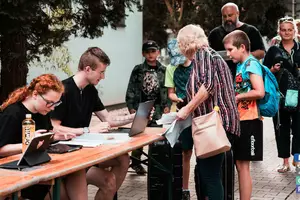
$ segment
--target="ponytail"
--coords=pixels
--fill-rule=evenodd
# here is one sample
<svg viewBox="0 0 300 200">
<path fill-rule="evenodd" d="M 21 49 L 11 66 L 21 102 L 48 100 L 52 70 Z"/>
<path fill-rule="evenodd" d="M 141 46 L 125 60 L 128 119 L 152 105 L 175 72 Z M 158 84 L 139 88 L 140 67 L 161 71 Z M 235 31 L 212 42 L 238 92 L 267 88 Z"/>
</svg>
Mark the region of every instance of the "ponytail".
<svg viewBox="0 0 300 200">
<path fill-rule="evenodd" d="M 18 102 L 25 100 L 25 99 L 28 95 L 29 91 L 27 86 L 25 86 L 20 88 L 19 88 L 11 93 L 8 98 L 8 99 L 4 101 L 4 102 L 0 107 L 0 111 L 2 111 L 7 107 L 10 105 L 15 103 Z"/>
<path fill-rule="evenodd" d="M 44 94 L 50 90 L 57 92 L 63 93 L 64 89 L 64 87 L 62 83 L 55 75 L 51 74 L 43 74 L 33 79 L 29 85 L 27 86 L 22 87 L 16 90 L 10 94 L 8 99 L 0 106 L 0 111 L 2 111 L 10 105 L 19 102 L 23 101 L 35 91 L 36 91 L 40 94 Z"/>
</svg>

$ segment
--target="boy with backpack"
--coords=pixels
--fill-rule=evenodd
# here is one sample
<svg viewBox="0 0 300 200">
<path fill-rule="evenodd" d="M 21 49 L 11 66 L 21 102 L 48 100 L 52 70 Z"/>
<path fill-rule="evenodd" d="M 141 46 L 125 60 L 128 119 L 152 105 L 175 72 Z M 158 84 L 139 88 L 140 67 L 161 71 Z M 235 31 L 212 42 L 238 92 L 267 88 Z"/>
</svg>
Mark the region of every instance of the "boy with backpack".
<svg viewBox="0 0 300 200">
<path fill-rule="evenodd" d="M 236 94 L 236 100 L 240 117 L 241 129 L 240 137 L 236 138 L 232 147 L 238 173 L 239 187 L 240 199 L 250 199 L 252 191 L 252 181 L 250 173 L 250 161 L 261 161 L 263 157 L 263 125 L 259 108 L 258 100 L 263 98 L 265 94 L 263 75 L 263 68 L 257 59 L 250 54 L 250 42 L 248 36 L 243 31 L 237 30 L 226 35 L 223 41 L 227 54 L 232 60 L 234 63 L 238 63 L 237 65 L 235 81 L 234 85 Z"/>
</svg>

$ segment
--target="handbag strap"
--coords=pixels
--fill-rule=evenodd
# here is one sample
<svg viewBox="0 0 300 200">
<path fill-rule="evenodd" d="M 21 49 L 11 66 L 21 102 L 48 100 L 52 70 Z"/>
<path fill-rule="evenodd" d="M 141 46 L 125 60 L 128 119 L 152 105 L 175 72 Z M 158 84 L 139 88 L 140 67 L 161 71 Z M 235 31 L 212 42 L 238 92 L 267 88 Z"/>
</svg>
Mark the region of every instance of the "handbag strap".
<svg viewBox="0 0 300 200">
<path fill-rule="evenodd" d="M 192 72 L 192 80 L 191 78 L 192 84 L 191 82 L 192 88 L 192 98 L 194 98 L 195 94 L 195 90 L 194 86 L 195 82 L 195 69 L 198 69 L 197 61 L 195 59 L 194 64 L 195 62 L 195 66 L 192 70 L 193 74 Z M 219 111 L 219 109 L 217 101 L 217 95 L 214 95 L 214 109 L 215 111 Z"/>
</svg>

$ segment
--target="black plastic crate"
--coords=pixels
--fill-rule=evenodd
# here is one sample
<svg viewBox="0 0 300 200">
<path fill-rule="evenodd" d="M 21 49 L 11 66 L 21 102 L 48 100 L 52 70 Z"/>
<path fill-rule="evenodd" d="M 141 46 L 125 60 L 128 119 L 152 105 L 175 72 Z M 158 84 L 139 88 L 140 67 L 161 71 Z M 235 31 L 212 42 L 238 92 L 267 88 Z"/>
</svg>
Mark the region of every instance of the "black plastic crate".
<svg viewBox="0 0 300 200">
<path fill-rule="evenodd" d="M 154 143 L 149 146 L 149 150 L 148 154 L 158 162 L 166 169 L 172 173 L 170 174 L 157 168 L 160 165 L 158 165 L 149 158 L 148 173 L 148 200 L 181 200 L 182 194 L 182 150 L 180 142 L 175 144 L 174 148 L 171 148 L 167 140 L 163 140 Z"/>
</svg>

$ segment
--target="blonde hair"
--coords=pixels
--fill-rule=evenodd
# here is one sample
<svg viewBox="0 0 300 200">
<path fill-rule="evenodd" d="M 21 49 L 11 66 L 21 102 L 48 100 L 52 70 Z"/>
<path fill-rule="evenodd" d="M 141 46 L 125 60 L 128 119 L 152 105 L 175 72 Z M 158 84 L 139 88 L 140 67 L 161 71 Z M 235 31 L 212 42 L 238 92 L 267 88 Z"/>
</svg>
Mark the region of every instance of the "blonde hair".
<svg viewBox="0 0 300 200">
<path fill-rule="evenodd" d="M 280 30 L 280 25 L 283 23 L 289 23 L 293 25 L 294 29 L 294 38 L 296 38 L 298 33 L 298 29 L 296 23 L 296 19 L 295 21 L 292 17 L 286 16 L 287 17 L 280 18 L 278 21 L 278 26 L 277 30 L 278 34 Z"/>
<path fill-rule="evenodd" d="M 199 49 L 205 46 L 208 46 L 208 40 L 203 29 L 198 25 L 189 24 L 191 25 L 187 25 L 181 29 L 180 30 L 178 33 L 177 39 L 179 48 L 181 52 L 184 56 L 189 58 L 193 56 L 196 52 Z"/>
<path fill-rule="evenodd" d="M 294 19 L 295 23 L 297 26 L 300 25 L 300 19 L 295 19 L 295 21 Z"/>
</svg>

